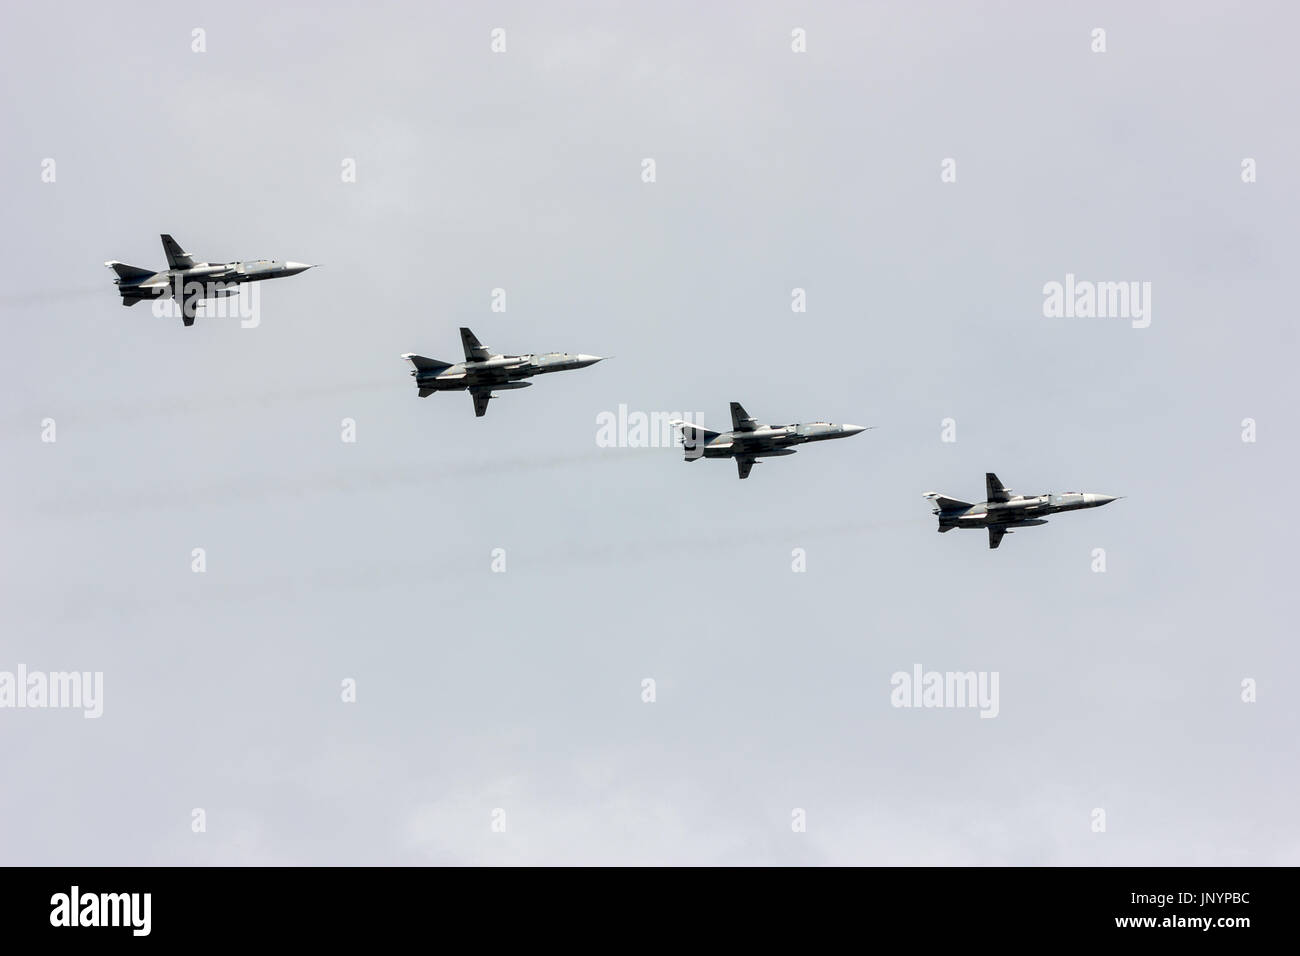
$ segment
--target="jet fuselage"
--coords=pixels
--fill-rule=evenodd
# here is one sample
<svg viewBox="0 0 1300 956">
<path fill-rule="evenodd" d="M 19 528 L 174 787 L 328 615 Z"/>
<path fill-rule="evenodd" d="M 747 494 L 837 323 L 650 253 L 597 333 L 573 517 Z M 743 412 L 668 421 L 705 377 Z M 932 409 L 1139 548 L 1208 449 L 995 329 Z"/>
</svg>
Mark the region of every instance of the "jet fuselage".
<svg viewBox="0 0 1300 956">
<path fill-rule="evenodd" d="M 540 354 L 511 355 L 495 355 L 481 361 L 467 361 L 451 365 L 441 369 L 416 369 L 413 373 L 418 387 L 422 390 L 449 391 L 463 390 L 473 386 L 489 386 L 495 389 L 524 388 L 532 383 L 522 381 L 537 375 L 583 368 L 601 361 L 601 357 L 590 355 L 552 352 Z"/>
<path fill-rule="evenodd" d="M 604 360 L 600 356 L 556 352 L 518 355 L 495 354 L 480 342 L 470 329 L 462 327 L 460 331 L 465 358 L 460 363 L 449 363 L 412 353 L 405 353 L 402 357 L 410 362 L 420 397 L 426 397 L 440 391 L 467 391 L 472 396 L 476 417 L 486 415 L 489 402 L 496 391 L 529 387 L 532 383 L 526 380 L 536 375 L 584 368 Z"/>
<path fill-rule="evenodd" d="M 736 461 L 739 479 L 746 479 L 760 458 L 794 455 L 798 444 L 847 437 L 866 431 L 864 426 L 823 422 L 781 425 L 760 424 L 738 402 L 731 402 L 730 407 L 733 429 L 726 432 L 715 432 L 689 422 L 678 420 L 671 422 L 681 433 L 685 458 L 688 462 L 704 458 L 731 458 Z"/>
<path fill-rule="evenodd" d="M 115 281 L 122 298 L 161 298 L 173 296 L 179 282 L 182 295 L 196 295 L 199 299 L 237 294 L 239 284 L 296 275 L 313 267 L 307 264 L 274 260 L 257 260 L 248 262 L 210 263 L 199 263 L 188 269 L 170 269 L 129 279 L 123 278 Z"/>
<path fill-rule="evenodd" d="M 862 426 L 821 422 L 803 424 L 764 425 L 749 431 L 730 431 L 721 433 L 705 442 L 700 442 L 695 449 L 688 448 L 688 458 L 693 450 L 696 457 L 723 458 L 742 456 L 751 457 L 774 457 L 793 453 L 794 446 L 810 442 L 849 437 L 865 430 Z"/>
<path fill-rule="evenodd" d="M 994 525 L 1014 526 L 1019 525 L 1027 526 L 1044 523 L 1039 519 L 1052 514 L 1106 505 L 1116 498 L 1101 494 L 1076 492 L 1059 494 L 1044 494 L 1032 496 L 1018 496 L 1006 502 L 981 502 L 965 509 L 943 510 L 937 507 L 935 511 L 939 518 L 940 525 L 950 527 L 986 527 Z"/>
<path fill-rule="evenodd" d="M 1006 488 L 994 473 L 986 473 L 986 489 L 988 500 L 975 504 L 933 492 L 923 495 L 934 504 L 934 513 L 938 518 L 938 531 L 942 533 L 958 528 L 988 528 L 989 549 L 998 548 L 1004 536 L 1012 529 L 1045 524 L 1047 515 L 1102 506 L 1118 499 L 1109 495 L 1079 492 L 1058 494 L 1018 495 Z"/>
<path fill-rule="evenodd" d="M 241 284 L 296 275 L 314 267 L 310 264 L 276 260 L 259 260 L 218 263 L 197 262 L 168 234 L 160 236 L 169 268 L 158 271 L 132 266 L 114 259 L 104 263 L 118 275 L 115 284 L 125 307 L 144 301 L 173 298 L 181 304 L 182 318 L 187 327 L 194 323 L 198 303 L 202 300 L 238 294 Z"/>
</svg>

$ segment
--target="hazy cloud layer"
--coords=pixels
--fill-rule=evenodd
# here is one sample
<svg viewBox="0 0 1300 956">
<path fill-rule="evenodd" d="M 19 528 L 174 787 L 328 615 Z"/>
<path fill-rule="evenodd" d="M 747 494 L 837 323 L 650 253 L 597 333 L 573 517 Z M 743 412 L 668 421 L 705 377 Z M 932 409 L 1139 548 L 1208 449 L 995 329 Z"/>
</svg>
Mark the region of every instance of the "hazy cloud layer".
<svg viewBox="0 0 1300 956">
<path fill-rule="evenodd" d="M 103 671 L 104 713 L 0 708 L 0 860 L 11 863 L 675 863 L 1298 864 L 1293 552 L 1286 505 L 1297 452 L 1293 264 L 1297 258 L 1296 10 L 1288 4 L 430 4 L 312 9 L 237 3 L 6 8 L 1 18 L 3 255 L 3 602 L 0 669 Z M 877 429 L 761 464 L 743 484 L 726 462 L 683 463 L 680 450 L 598 448 L 600 412 L 694 410 L 720 428 L 734 399 L 762 421 L 847 420 Z M 325 265 L 262 289 L 260 326 L 202 317 L 194 327 L 118 305 L 104 259 L 161 267 L 164 231 L 201 259 L 281 258 Z M 617 358 L 502 395 L 480 421 L 460 394 L 418 400 L 401 352 L 457 359 L 461 324 L 499 351 L 583 351 Z M 936 534 L 923 491 L 979 500 L 987 470 L 1022 492 L 1091 490 L 1127 498 L 1012 535 L 993 553 L 982 533 Z M 923 668 L 1000 673 L 1000 713 L 891 707 L 891 674 Z M 1066 277 L 1152 283 L 1152 321 L 1043 317 L 1043 286 Z M 492 289 L 507 289 L 507 312 L 490 311 Z M 791 312 L 792 289 L 807 290 L 807 313 Z"/>
</svg>

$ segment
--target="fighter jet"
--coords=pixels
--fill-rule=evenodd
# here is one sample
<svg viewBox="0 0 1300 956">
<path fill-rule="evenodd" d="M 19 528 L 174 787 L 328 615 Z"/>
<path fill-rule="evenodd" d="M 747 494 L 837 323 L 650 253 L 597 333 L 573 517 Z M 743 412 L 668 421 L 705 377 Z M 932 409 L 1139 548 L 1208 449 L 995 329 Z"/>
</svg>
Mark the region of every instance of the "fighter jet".
<svg viewBox="0 0 1300 956">
<path fill-rule="evenodd" d="M 604 360 L 599 356 L 553 352 L 541 354 L 507 355 L 494 354 L 482 344 L 469 328 L 459 328 L 466 359 L 462 363 L 452 364 L 411 353 L 401 355 L 412 364 L 419 396 L 423 398 L 437 391 L 468 391 L 472 397 L 476 417 L 485 416 L 490 398 L 498 397 L 494 392 L 529 387 L 532 383 L 524 380 L 540 374 L 583 368 Z"/>
<path fill-rule="evenodd" d="M 791 455 L 796 453 L 795 444 L 847 437 L 861 433 L 867 426 L 821 422 L 784 425 L 760 425 L 739 403 L 731 402 L 730 407 L 733 431 L 720 433 L 680 420 L 670 422 L 681 431 L 686 461 L 693 461 L 699 458 L 735 458 L 740 479 L 746 479 L 759 458 Z"/>
<path fill-rule="evenodd" d="M 923 496 L 932 501 L 939 520 L 938 532 L 944 533 L 956 528 L 988 528 L 989 549 L 998 549 L 1004 535 L 1013 529 L 1047 524 L 1043 516 L 1105 505 L 1118 499 L 1108 495 L 1077 492 L 1059 494 L 1019 495 L 1004 487 L 995 474 L 986 472 L 987 501 L 974 504 L 930 492 Z"/>
<path fill-rule="evenodd" d="M 162 234 L 161 239 L 168 263 L 168 269 L 157 272 L 111 260 L 104 264 L 114 269 L 118 277 L 115 281 L 124 306 L 131 306 L 141 301 L 172 297 L 180 303 L 184 326 L 193 326 L 198 300 L 238 294 L 240 284 L 295 275 L 310 269 L 312 265 L 289 261 L 267 260 L 220 263 L 196 262 L 170 235 Z"/>
</svg>

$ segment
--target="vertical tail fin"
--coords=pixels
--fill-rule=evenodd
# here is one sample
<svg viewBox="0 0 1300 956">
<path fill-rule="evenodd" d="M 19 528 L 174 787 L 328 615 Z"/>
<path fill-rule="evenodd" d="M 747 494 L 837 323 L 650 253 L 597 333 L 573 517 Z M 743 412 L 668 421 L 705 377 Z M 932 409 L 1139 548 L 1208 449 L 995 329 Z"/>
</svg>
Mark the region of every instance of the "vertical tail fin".
<svg viewBox="0 0 1300 956">
<path fill-rule="evenodd" d="M 449 368 L 451 364 L 412 353 L 404 353 L 401 357 L 409 361 L 417 372 L 436 372 L 446 368 Z"/>
<path fill-rule="evenodd" d="M 932 502 L 935 514 L 950 511 L 964 511 L 972 507 L 971 503 L 949 497 L 933 492 L 927 492 L 923 497 Z"/>
<path fill-rule="evenodd" d="M 154 274 L 153 270 L 133 266 L 117 261 L 108 261 L 104 264 L 113 269 L 121 282 L 133 283 L 149 277 Z"/>
<path fill-rule="evenodd" d="M 711 441 L 719 436 L 719 432 L 709 430 L 682 420 L 673 420 L 669 423 L 680 431 L 686 460 L 692 461 L 702 456 L 704 447 Z"/>
</svg>

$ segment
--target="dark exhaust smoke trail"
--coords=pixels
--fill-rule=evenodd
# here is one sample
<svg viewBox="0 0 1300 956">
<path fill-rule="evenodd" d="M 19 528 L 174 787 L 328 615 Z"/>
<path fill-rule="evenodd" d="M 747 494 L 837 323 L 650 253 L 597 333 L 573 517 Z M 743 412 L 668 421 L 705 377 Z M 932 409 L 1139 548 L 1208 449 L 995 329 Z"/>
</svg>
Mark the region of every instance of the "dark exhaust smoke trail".
<svg viewBox="0 0 1300 956">
<path fill-rule="evenodd" d="M 300 575 L 259 575 L 252 580 L 210 585 L 206 601 L 209 607 L 255 603 L 292 604 L 326 594 L 391 589 L 406 591 L 433 578 L 442 582 L 482 577 L 487 573 L 484 555 L 445 554 L 426 561 L 409 559 L 360 562 L 315 569 Z M 744 529 L 733 533 L 688 536 L 627 545 L 570 548 L 534 553 L 527 559 L 528 574 L 552 575 L 574 570 L 671 560 L 703 553 L 734 553 L 765 545 L 779 545 L 898 529 L 916 525 L 913 519 L 847 522 L 817 527 Z M 193 596 L 152 590 L 137 596 L 115 593 L 94 596 L 83 593 L 72 600 L 68 608 L 78 619 L 110 614 L 117 618 L 144 616 L 156 611 L 192 606 Z"/>
<path fill-rule="evenodd" d="M 0 295 L 0 310 L 42 305 L 62 301 L 72 301 L 105 295 L 105 287 L 101 285 L 93 288 L 89 287 L 73 290 L 52 290 Z M 114 288 L 109 284 L 108 289 Z"/>
<path fill-rule="evenodd" d="M 627 450 L 596 449 L 584 454 L 569 454 L 546 457 L 531 456 L 440 465 L 413 465 L 394 470 L 357 471 L 342 475 L 327 471 L 300 478 L 268 477 L 186 488 L 165 484 L 143 490 L 135 489 L 118 493 L 106 488 L 87 490 L 84 496 L 73 499 L 46 499 L 37 506 L 39 513 L 51 517 L 77 518 L 98 514 L 122 514 L 171 508 L 191 509 L 232 504 L 252 500 L 336 493 L 374 493 L 405 486 L 434 488 L 445 478 L 485 475 L 507 472 L 524 474 L 539 470 L 636 460 L 637 454 L 618 454 Z"/>
<path fill-rule="evenodd" d="M 392 378 L 383 380 L 316 386 L 249 393 L 173 396 L 149 402 L 114 404 L 97 402 L 63 414 L 70 424 L 100 428 L 107 425 L 126 425 L 180 415 L 197 415 L 228 412 L 241 409 L 253 410 L 298 401 L 309 401 L 351 394 L 393 390 Z M 33 421 L 39 421 L 48 411 L 48 407 L 41 411 L 31 408 L 21 415 L 11 417 L 6 428 L 15 431 L 31 431 Z"/>
</svg>

